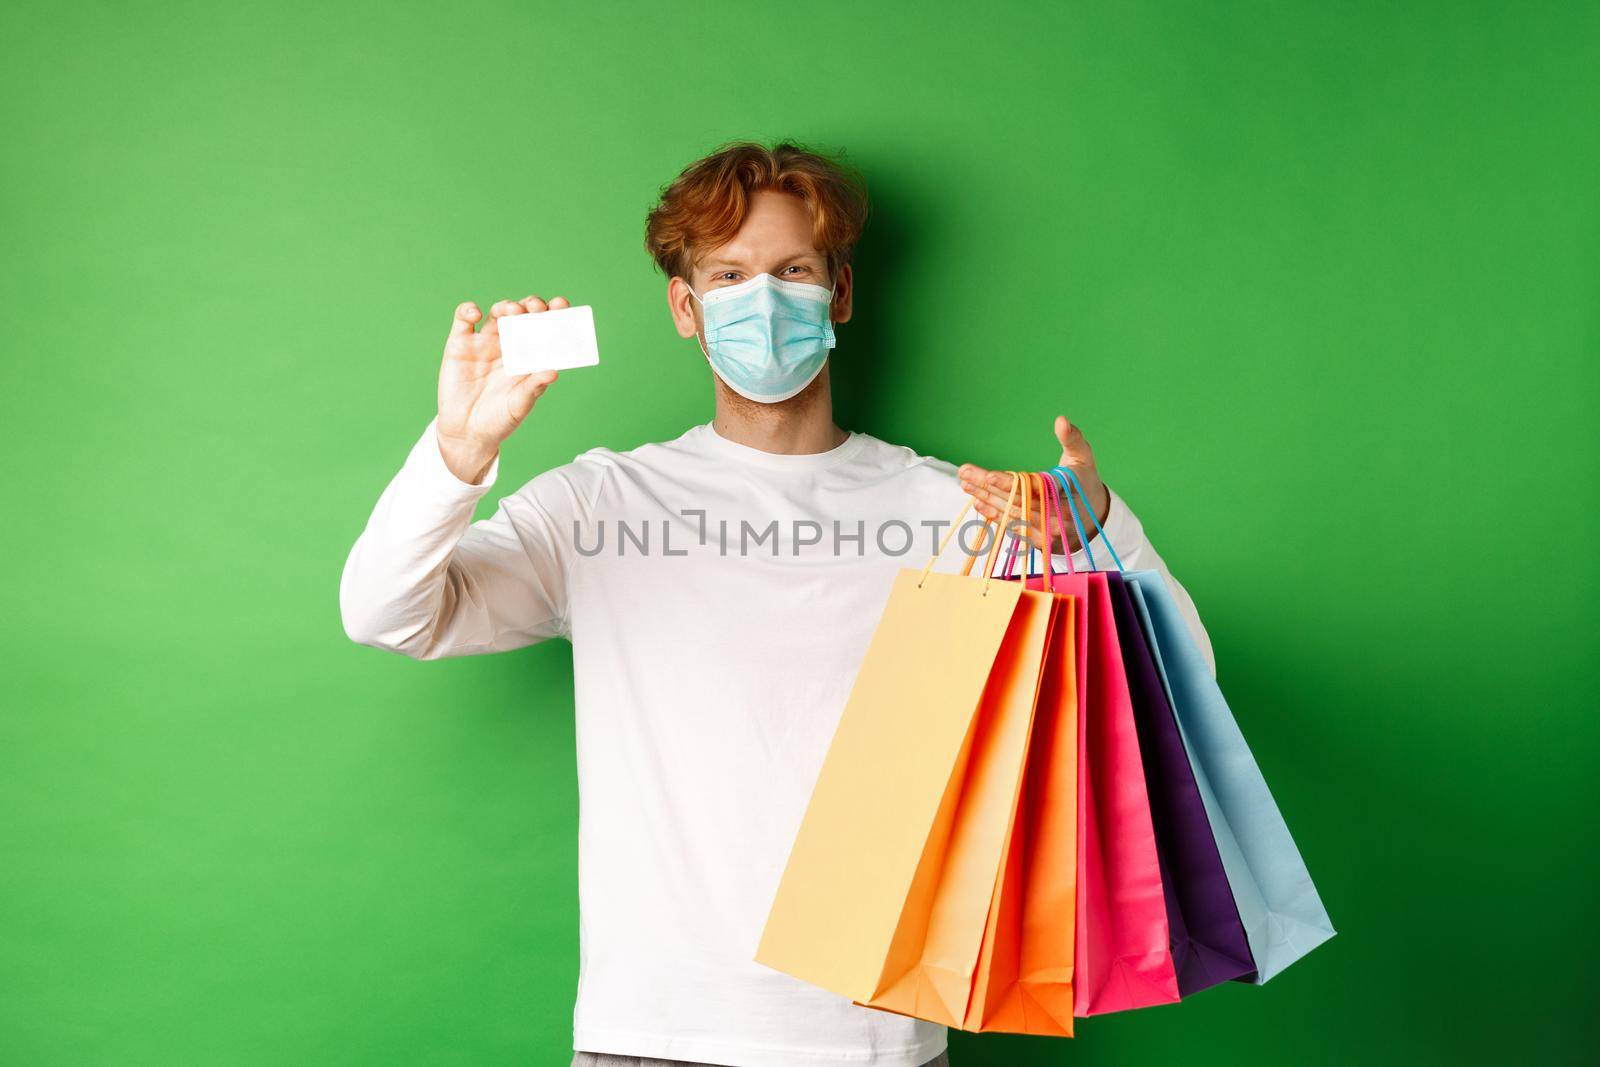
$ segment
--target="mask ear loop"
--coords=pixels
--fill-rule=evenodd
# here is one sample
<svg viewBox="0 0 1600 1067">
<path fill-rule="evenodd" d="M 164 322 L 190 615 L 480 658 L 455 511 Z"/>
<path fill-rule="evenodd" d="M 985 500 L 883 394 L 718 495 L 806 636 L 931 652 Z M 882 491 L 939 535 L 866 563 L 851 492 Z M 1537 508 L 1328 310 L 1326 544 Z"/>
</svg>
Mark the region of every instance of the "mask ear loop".
<svg viewBox="0 0 1600 1067">
<path fill-rule="evenodd" d="M 707 360 L 709 360 L 709 352 L 705 342 L 702 338 L 701 334 L 701 330 L 697 328 L 694 335 L 698 346 Z M 694 291 L 692 286 L 685 279 L 685 286 L 692 298 L 702 306 L 702 320 L 703 322 L 705 304 L 703 299 L 698 296 Z"/>
</svg>

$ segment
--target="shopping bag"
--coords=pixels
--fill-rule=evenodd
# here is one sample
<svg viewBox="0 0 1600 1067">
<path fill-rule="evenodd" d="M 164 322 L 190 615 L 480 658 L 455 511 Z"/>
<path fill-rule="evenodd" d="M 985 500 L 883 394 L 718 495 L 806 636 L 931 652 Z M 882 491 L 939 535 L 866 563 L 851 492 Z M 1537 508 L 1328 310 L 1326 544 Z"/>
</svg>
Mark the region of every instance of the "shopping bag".
<svg viewBox="0 0 1600 1067">
<path fill-rule="evenodd" d="M 1049 761 L 1050 749 L 1032 746 L 1044 676 L 1029 689 L 1005 661 L 1023 613 L 1050 604 L 1042 656 L 1047 664 L 1053 636 L 1063 626 L 1070 642 L 1070 601 L 1027 594 L 998 657 L 975 726 L 977 733 L 956 799 L 948 835 L 933 835 L 914 884 L 933 883 L 924 908 L 920 891 L 913 890 L 877 993 L 862 1004 L 974 1030 L 1002 1030 L 1071 1036 L 1072 912 L 1058 907 L 1063 893 L 1070 906 L 1074 869 L 1071 842 L 1051 841 L 1049 823 L 1026 822 L 1020 789 L 1028 788 L 1028 770 L 1046 770 L 1041 787 L 1066 801 L 1065 818 L 1071 819 L 1075 753 L 1069 749 L 1066 764 Z M 996 829 L 1003 829 L 997 865 L 993 847 Z M 1037 638 L 1016 642 L 1029 656 Z M 1015 753 L 1024 759 L 1019 779 Z M 990 574 L 998 537 L 988 558 Z"/>
<path fill-rule="evenodd" d="M 1160 574 L 1154 571 L 1121 571 L 1163 681 L 1189 758 L 1248 942 L 1255 969 L 1249 980 L 1261 985 L 1336 933 L 1279 809 L 1219 687 Z M 1065 486 L 1071 470 L 1060 468 Z M 1106 543 L 1120 571 L 1121 563 Z M 1072 485 L 1081 498 L 1081 487 Z"/>
<path fill-rule="evenodd" d="M 1079 652 L 1079 859 L 1075 988 L 1078 1017 L 1176 1002 L 1180 996 L 1170 944 L 1170 930 L 1139 742 L 1105 574 L 1075 571 L 1069 555 L 1066 574 L 1049 569 L 1025 579 L 1027 588 L 1049 588 L 1078 600 Z M 1032 475 L 1046 507 L 1046 524 L 1053 536 L 1065 527 L 1051 481 Z"/>
<path fill-rule="evenodd" d="M 963 1029 L 1068 1036 L 1073 1035 L 1077 849 L 1077 708 L 1074 599 L 1051 594 L 1054 608 L 1019 799 L 1005 847 Z"/>
<path fill-rule="evenodd" d="M 1299 852 L 1259 768 L 1205 660 L 1183 620 L 1159 572 L 1133 571 L 1124 573 L 1155 652 L 1198 783 L 1255 964 L 1253 983 L 1264 983 L 1334 935 L 1334 929 Z"/>
<path fill-rule="evenodd" d="M 1255 970 L 1246 936 L 1198 786 L 1167 695 L 1123 575 L 1110 572 L 1107 579 L 1133 705 L 1157 845 L 1163 871 L 1173 955 L 1180 992 L 1185 998 L 1211 986 L 1251 974 Z"/>
<path fill-rule="evenodd" d="M 1004 881 L 1042 671 L 1057 605 L 1055 598 L 991 580 L 997 537 L 981 579 L 971 577 L 971 558 L 958 576 L 905 569 L 898 575 L 829 748 L 773 902 L 756 956 L 757 961 L 865 1004 L 959 1027 L 966 1026 L 999 884 Z M 983 1000 L 1000 1004 L 1013 947 L 990 946 Z M 1014 924 L 1011 896 L 1002 895 L 995 930 Z"/>
<path fill-rule="evenodd" d="M 1074 817 L 1075 737 L 1063 756 L 1047 738 L 1040 744 L 1040 723 L 1052 720 L 1043 676 L 1032 722 L 1021 738 L 1024 764 L 1017 779 L 1010 751 L 997 756 L 995 738 L 1005 738 L 1007 713 L 980 707 L 978 733 L 943 848 L 934 834 L 919 873 L 936 882 L 925 907 L 909 902 L 890 957 L 902 956 L 888 967 L 878 993 L 857 1003 L 975 1031 L 999 1031 L 1072 1036 L 1074 834 L 1058 840 L 1059 822 Z M 1056 598 L 1044 662 L 1058 666 L 1063 657 L 1052 650 L 1057 632 L 1070 637 L 1070 599 Z M 1004 829 L 996 862 L 991 831 L 999 825 Z M 1036 594 L 1028 594 L 1018 611 L 1025 611 Z M 1019 686 L 1007 683 L 1002 687 L 1022 696 Z M 991 686 L 1005 675 L 991 675 Z"/>
<path fill-rule="evenodd" d="M 1023 791 L 1004 858 L 965 1028 L 969 1030 L 1072 1036 L 1075 999 L 1078 765 L 1075 599 L 1057 595 L 1023 781 Z"/>
</svg>

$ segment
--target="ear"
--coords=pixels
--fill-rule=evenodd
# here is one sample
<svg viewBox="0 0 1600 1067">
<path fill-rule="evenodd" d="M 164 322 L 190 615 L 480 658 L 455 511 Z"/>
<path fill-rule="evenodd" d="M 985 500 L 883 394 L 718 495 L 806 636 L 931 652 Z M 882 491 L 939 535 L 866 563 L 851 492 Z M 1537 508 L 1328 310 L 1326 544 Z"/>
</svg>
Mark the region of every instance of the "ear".
<svg viewBox="0 0 1600 1067">
<path fill-rule="evenodd" d="M 841 324 L 849 321 L 852 313 L 853 301 L 853 277 L 850 265 L 846 264 L 841 267 L 835 282 L 832 306 L 830 314 L 834 323 Z"/>
<path fill-rule="evenodd" d="M 669 283 L 667 294 L 670 312 L 676 329 L 681 338 L 687 339 L 694 337 L 698 331 L 698 318 L 696 305 L 687 282 L 679 276 L 674 276 Z"/>
</svg>

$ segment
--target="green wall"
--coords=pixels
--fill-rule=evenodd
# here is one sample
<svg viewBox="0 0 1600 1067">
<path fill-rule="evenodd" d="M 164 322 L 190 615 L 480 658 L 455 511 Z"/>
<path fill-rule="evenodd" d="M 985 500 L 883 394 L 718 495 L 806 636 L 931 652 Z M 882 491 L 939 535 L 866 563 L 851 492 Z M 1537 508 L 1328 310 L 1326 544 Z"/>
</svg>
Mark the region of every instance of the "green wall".
<svg viewBox="0 0 1600 1067">
<path fill-rule="evenodd" d="M 1228 691 L 1342 933 L 1269 987 L 1216 989 L 1185 1005 L 1086 1022 L 1076 1043 L 956 1036 L 956 1064 L 1571 1062 L 1596 1041 L 1594 774 L 1598 746 L 1596 410 L 1600 387 L 1600 8 L 1591 3 L 456 5 L 43 4 L 0 12 L 0 249 L 6 660 L 0 733 L 0 1061 L 8 1064 L 563 1063 L 576 973 L 575 794 L 569 647 L 561 642 L 497 657 L 420 665 L 347 643 L 336 611 L 338 573 L 372 503 L 431 414 L 438 356 L 456 302 L 559 293 L 596 306 L 605 365 L 565 376 L 505 452 L 502 491 L 594 444 L 626 449 L 710 417 L 708 371 L 672 330 L 640 233 L 655 189 L 723 139 L 790 136 L 847 152 L 870 177 L 878 212 L 859 257 L 858 307 L 836 357 L 843 423 L 953 460 L 1016 467 L 1054 462 L 1050 417 L 1071 413 L 1206 617 Z"/>
</svg>

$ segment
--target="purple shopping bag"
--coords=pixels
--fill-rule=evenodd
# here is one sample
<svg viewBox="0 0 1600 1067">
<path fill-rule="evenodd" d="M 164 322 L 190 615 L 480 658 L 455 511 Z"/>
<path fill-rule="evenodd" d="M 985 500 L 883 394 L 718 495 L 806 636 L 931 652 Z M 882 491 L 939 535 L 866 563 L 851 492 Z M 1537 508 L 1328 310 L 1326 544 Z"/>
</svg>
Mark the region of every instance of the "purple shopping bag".
<svg viewBox="0 0 1600 1067">
<path fill-rule="evenodd" d="M 1168 908 L 1173 957 L 1181 995 L 1187 997 L 1212 985 L 1249 976 L 1255 969 L 1247 938 L 1195 777 L 1167 695 L 1130 594 L 1120 573 L 1108 572 L 1108 585 L 1132 701 Z"/>
</svg>

